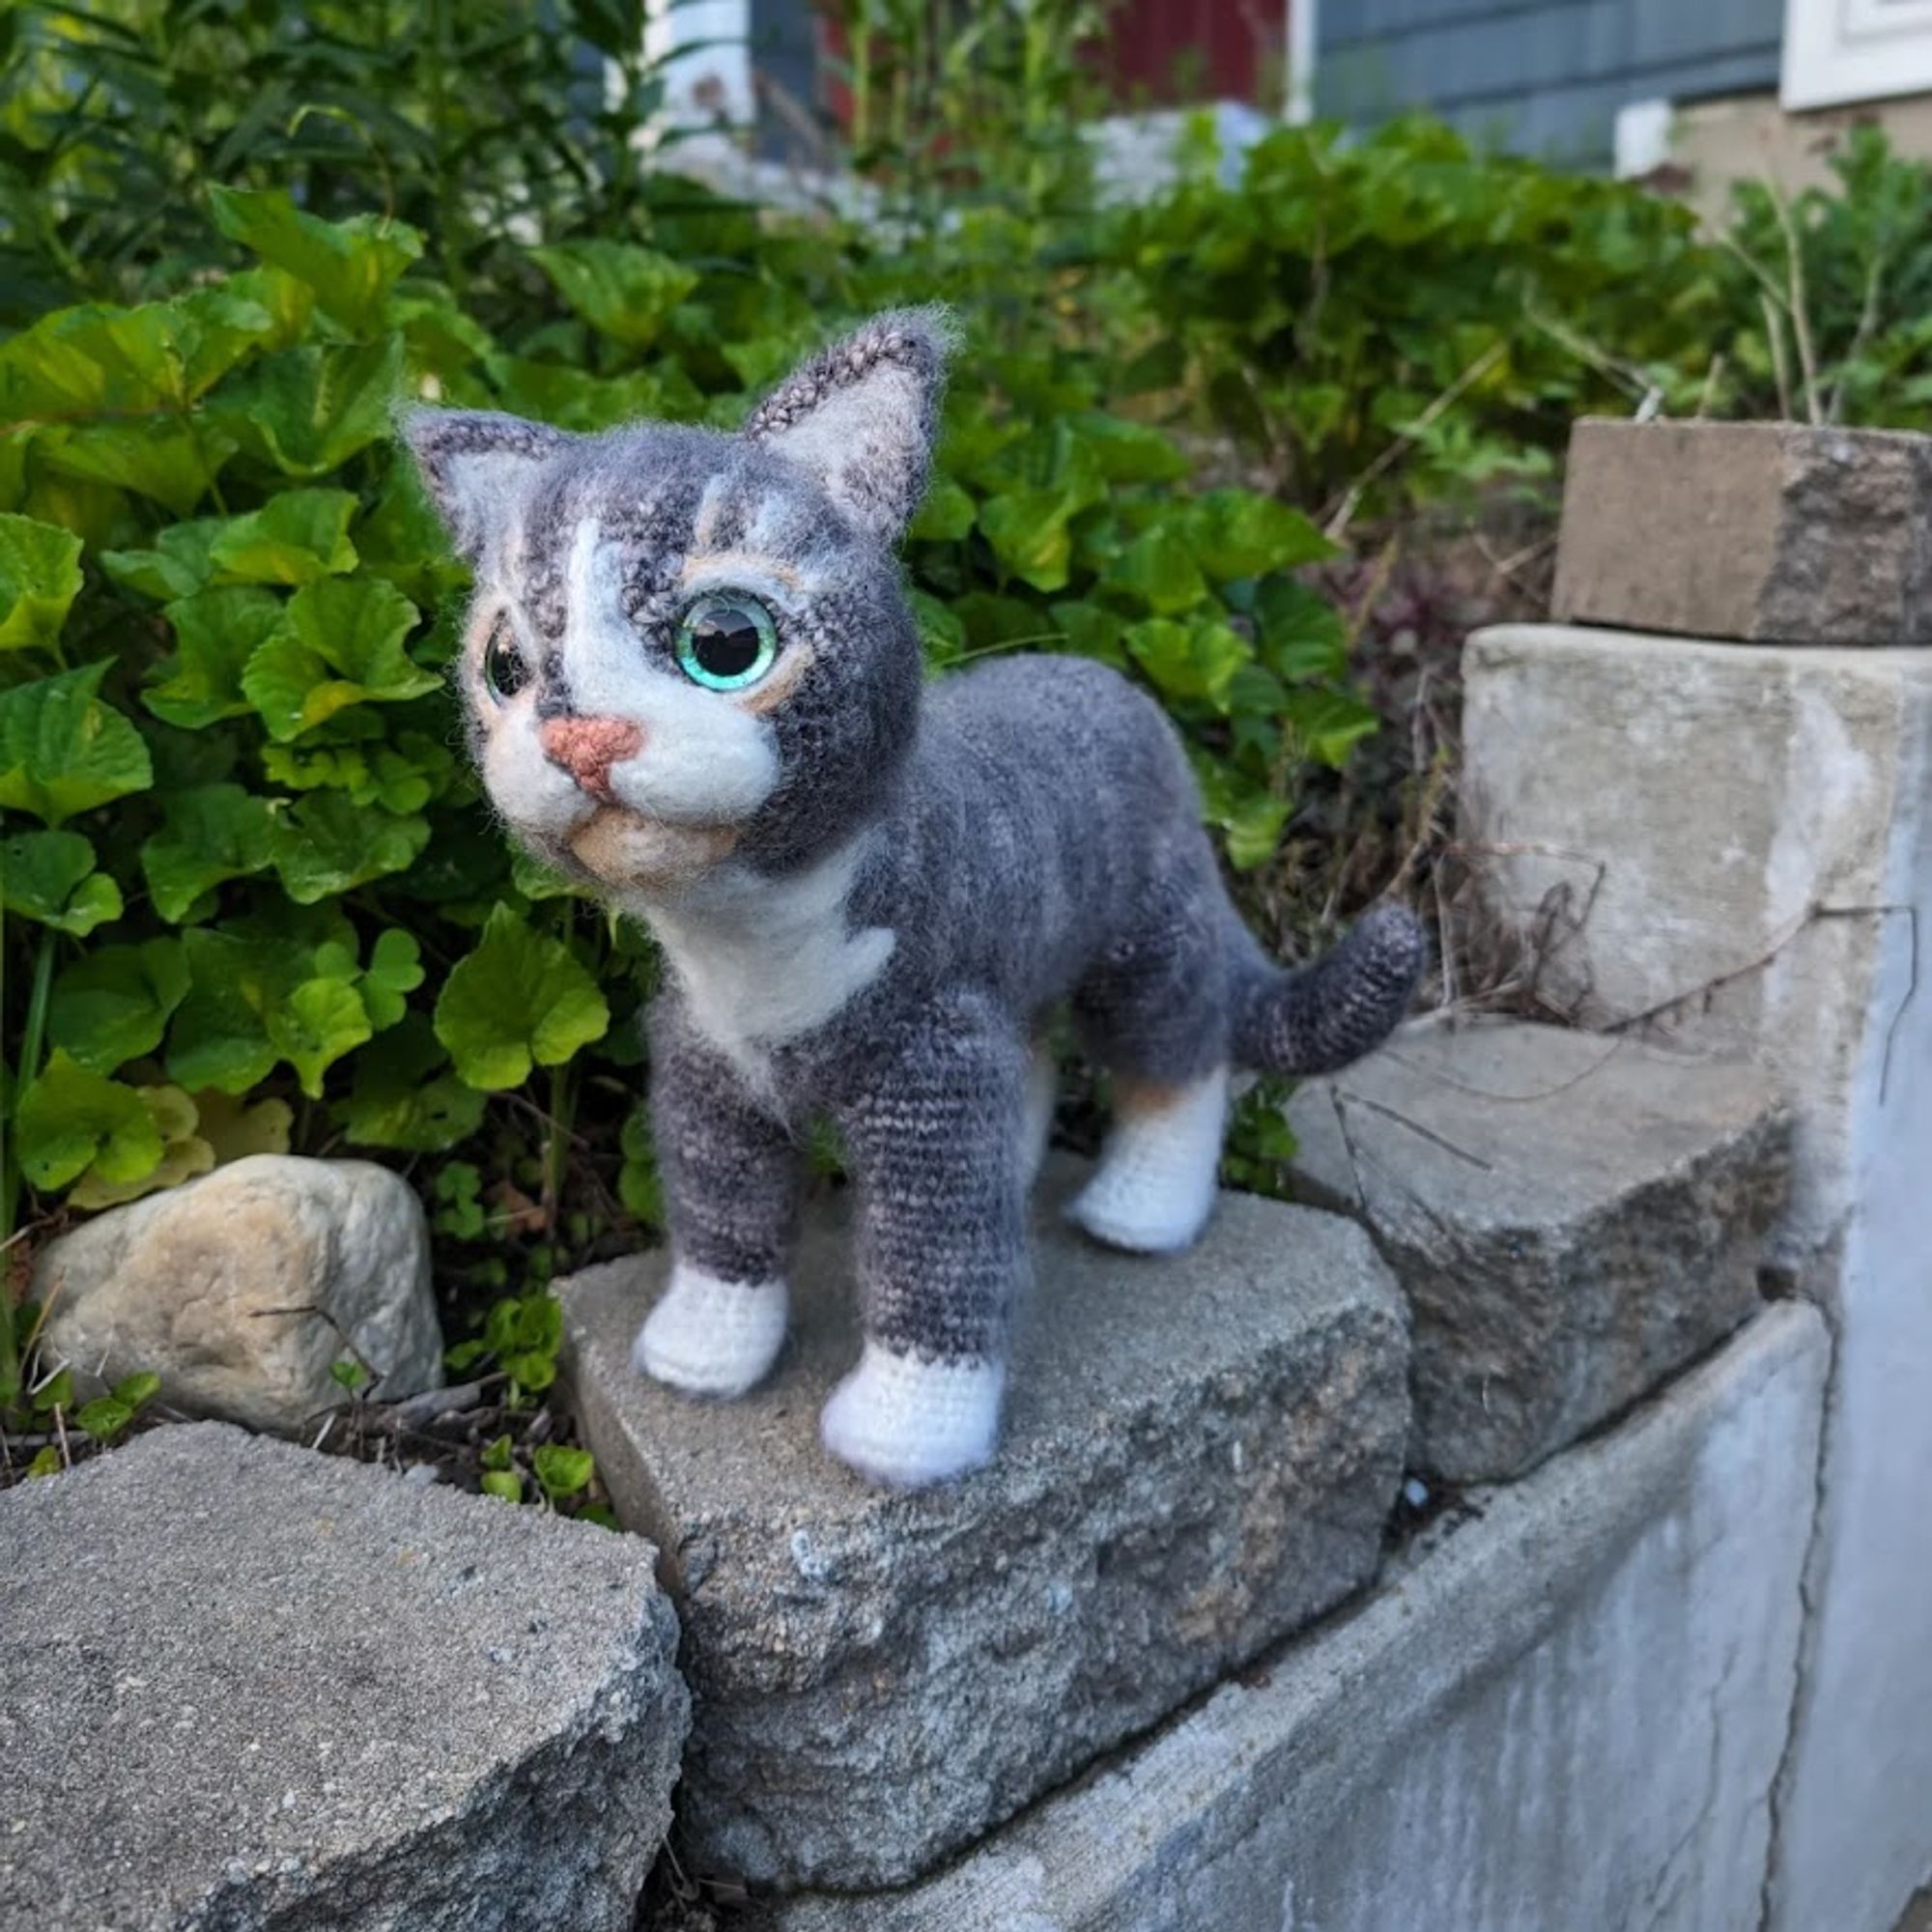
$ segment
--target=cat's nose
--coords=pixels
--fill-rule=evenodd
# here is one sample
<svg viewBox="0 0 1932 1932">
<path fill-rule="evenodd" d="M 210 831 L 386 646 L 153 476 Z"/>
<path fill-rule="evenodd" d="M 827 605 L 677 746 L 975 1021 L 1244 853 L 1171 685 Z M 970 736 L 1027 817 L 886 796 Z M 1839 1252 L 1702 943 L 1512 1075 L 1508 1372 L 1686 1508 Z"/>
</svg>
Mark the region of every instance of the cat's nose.
<svg viewBox="0 0 1932 1932">
<path fill-rule="evenodd" d="M 545 721 L 541 730 L 541 745 L 546 756 L 571 776 L 582 790 L 608 804 L 613 800 L 609 777 L 611 766 L 638 753 L 643 743 L 643 730 L 632 722 L 608 718 L 561 718 Z"/>
</svg>

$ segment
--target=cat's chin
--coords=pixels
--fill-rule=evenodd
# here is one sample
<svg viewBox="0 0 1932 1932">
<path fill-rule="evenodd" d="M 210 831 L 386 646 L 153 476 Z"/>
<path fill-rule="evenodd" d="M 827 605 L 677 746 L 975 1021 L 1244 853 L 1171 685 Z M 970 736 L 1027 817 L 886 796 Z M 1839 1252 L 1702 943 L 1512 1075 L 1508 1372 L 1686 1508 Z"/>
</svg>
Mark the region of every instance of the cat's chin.
<svg viewBox="0 0 1932 1932">
<path fill-rule="evenodd" d="M 595 878 L 614 889 L 650 891 L 682 886 L 696 880 L 728 858 L 738 842 L 738 828 L 728 825 L 679 825 L 648 817 L 620 807 L 603 806 L 569 838 L 569 848 L 579 864 Z"/>
</svg>

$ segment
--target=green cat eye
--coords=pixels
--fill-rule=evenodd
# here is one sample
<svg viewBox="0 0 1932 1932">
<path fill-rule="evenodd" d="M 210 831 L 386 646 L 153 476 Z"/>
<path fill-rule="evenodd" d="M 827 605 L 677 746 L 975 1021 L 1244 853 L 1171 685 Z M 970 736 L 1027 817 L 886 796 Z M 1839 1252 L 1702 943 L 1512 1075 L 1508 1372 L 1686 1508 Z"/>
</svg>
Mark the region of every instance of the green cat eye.
<svg viewBox="0 0 1932 1932">
<path fill-rule="evenodd" d="M 676 639 L 676 660 L 687 676 L 704 688 L 724 693 L 753 686 L 768 672 L 778 654 L 777 628 L 767 608 L 745 593 L 727 592 L 702 596 L 686 611 L 679 624 Z"/>
</svg>

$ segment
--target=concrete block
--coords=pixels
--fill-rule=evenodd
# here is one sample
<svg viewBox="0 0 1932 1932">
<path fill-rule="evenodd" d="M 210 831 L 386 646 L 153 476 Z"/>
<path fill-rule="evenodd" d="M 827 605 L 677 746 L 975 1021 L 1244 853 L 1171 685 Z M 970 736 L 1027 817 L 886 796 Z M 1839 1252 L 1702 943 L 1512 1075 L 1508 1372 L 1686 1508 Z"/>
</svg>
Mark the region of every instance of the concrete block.
<svg viewBox="0 0 1932 1932">
<path fill-rule="evenodd" d="M 1410 1464 L 1459 1483 L 1516 1476 L 1574 1441 L 1701 1355 L 1759 1308 L 1758 1268 L 1788 1190 L 1790 1122 L 1772 1088 L 1751 1069 L 1671 1055 L 1634 1040 L 1507 1021 L 1410 1028 L 1387 1050 L 1334 1078 L 1300 1087 L 1288 1114 L 1300 1145 L 1295 1170 L 1316 1202 L 1361 1217 L 1403 1284 L 1413 1313 Z"/>
<path fill-rule="evenodd" d="M 1831 1017 L 1857 1044 L 1854 1076 L 1844 1099 L 1845 1217 L 1835 1293 L 1837 1351 L 1822 1487 L 1821 1526 L 1806 1592 L 1812 1606 L 1798 1722 L 1779 1810 L 1778 1861 L 1770 1896 L 1769 1932 L 1889 1932 L 1908 1897 L 1932 1875 L 1932 1537 L 1924 1526 L 1926 1481 L 1932 1463 L 1932 741 L 1923 736 L 1896 776 L 1896 813 L 1883 844 L 1879 898 L 1905 911 L 1888 918 L 1864 985 L 1845 992 L 1861 1001 Z"/>
<path fill-rule="evenodd" d="M 1557 1458 L 1522 1483 L 1480 1495 L 1480 1513 L 1429 1531 L 1362 1607 L 1279 1649 L 1194 1711 L 1023 1816 L 936 1878 L 892 1896 L 785 1900 L 764 1921 L 781 1932 L 1199 1932 L 1202 1927 L 1282 1928 L 1282 1932 L 1750 1932 L 1759 1925 L 1774 1781 L 1792 1701 L 1828 1345 L 1816 1311 L 1785 1302 L 1758 1317 L 1717 1355 L 1610 1434 Z"/>
<path fill-rule="evenodd" d="M 26 1482 L 0 1499 L 0 1926 L 11 1932 L 155 1932 L 187 1926 L 241 1932 L 401 1932 L 629 1929 L 645 1873 L 668 1826 L 689 1700 L 673 1667 L 676 1623 L 644 1543 L 541 1514 L 417 1486 L 378 1470 L 204 1423 L 158 1430 L 67 1474 Z"/>
<path fill-rule="evenodd" d="M 816 1413 L 858 1350 L 836 1217 L 815 1218 L 799 1266 L 797 1334 L 774 1379 L 739 1404 L 695 1405 L 635 1376 L 626 1359 L 632 1335 L 665 1273 L 655 1254 L 587 1271 L 564 1284 L 569 1378 L 586 1433 L 623 1516 L 667 1550 L 696 1713 L 678 1812 L 692 1865 L 777 1886 L 871 1887 L 906 1881 L 1359 1587 L 1373 1575 L 1407 1436 L 1406 1313 L 1395 1282 L 1361 1230 L 1340 1218 L 1246 1196 L 1224 1197 L 1203 1243 L 1184 1258 L 1136 1260 L 1091 1247 L 1063 1228 L 1055 1211 L 1084 1170 L 1068 1161 L 1050 1166 L 1036 1237 L 1038 1289 L 1017 1345 L 1007 1439 L 995 1465 L 949 1492 L 895 1494 L 869 1489 L 820 1448 Z"/>
<path fill-rule="evenodd" d="M 1800 1151 L 1784 1242 L 1788 1264 L 1828 1298 L 1845 1215 L 1852 1109 L 1880 982 L 1897 986 L 1887 1011 L 1899 1017 L 1913 927 L 1890 858 L 1894 821 L 1915 822 L 1932 731 L 1932 653 L 1732 646 L 1559 626 L 1502 626 L 1476 634 L 1466 647 L 1463 835 L 1486 919 L 1536 938 L 1540 997 L 1593 1028 L 1649 1015 L 1647 1031 L 1702 1053 L 1750 1061 L 1795 1101 Z M 1898 1057 L 1886 1083 L 1895 1098 L 1914 1076 Z"/>
<path fill-rule="evenodd" d="M 1922 536 L 1932 518 L 1932 438 L 1911 433 L 1812 427 L 1797 424 L 1584 419 L 1573 429 L 1552 607 L 1558 618 L 1739 640 L 1848 646 L 1932 644 L 1932 553 Z"/>
</svg>

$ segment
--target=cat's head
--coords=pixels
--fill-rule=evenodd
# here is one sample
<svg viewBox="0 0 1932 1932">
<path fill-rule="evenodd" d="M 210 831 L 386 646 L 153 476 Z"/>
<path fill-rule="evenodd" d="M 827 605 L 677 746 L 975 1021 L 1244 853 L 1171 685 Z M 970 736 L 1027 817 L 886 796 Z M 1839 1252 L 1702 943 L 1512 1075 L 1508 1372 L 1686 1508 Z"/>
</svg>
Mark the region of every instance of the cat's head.
<svg viewBox="0 0 1932 1932">
<path fill-rule="evenodd" d="M 948 336 L 939 314 L 912 311 L 884 315 L 798 369 L 734 435 L 654 423 L 581 437 L 495 412 L 421 410 L 402 429 L 454 543 L 476 572 L 458 674 L 470 721 L 470 744 L 490 797 L 514 833 L 539 856 L 618 893 L 673 890 L 733 857 L 778 870 L 840 843 L 867 819 L 894 782 L 916 726 L 921 672 L 918 641 L 891 552 L 926 486 Z"/>
</svg>

